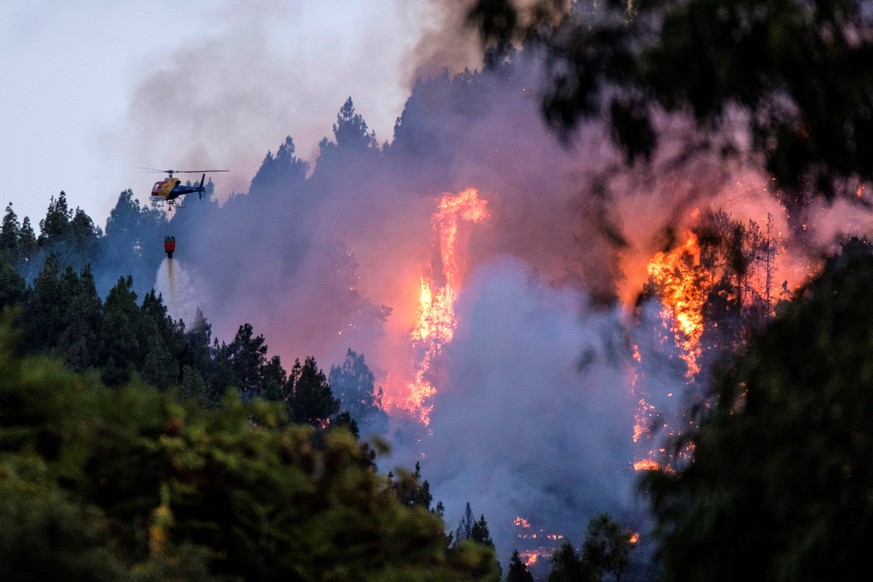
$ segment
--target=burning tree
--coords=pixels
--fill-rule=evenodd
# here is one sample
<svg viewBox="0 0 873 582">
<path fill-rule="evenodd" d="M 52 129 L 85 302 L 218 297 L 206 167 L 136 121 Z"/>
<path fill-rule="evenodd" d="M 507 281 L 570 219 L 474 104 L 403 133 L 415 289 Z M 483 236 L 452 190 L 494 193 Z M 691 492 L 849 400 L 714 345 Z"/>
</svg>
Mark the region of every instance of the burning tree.
<svg viewBox="0 0 873 582">
<path fill-rule="evenodd" d="M 418 417 L 423 424 L 427 425 L 432 407 L 430 400 L 437 393 L 432 378 L 432 364 L 447 343 L 451 342 L 457 325 L 454 312 L 457 295 L 461 287 L 463 263 L 458 256 L 457 241 L 460 221 L 480 223 L 488 216 L 487 201 L 479 198 L 476 188 L 469 188 L 457 194 L 445 193 L 440 200 L 437 209 L 432 218 L 432 225 L 439 244 L 439 270 L 429 278 L 422 275 L 419 302 L 419 315 L 415 326 L 411 333 L 412 344 L 417 353 L 408 387 L 409 398 L 402 406 Z"/>
<path fill-rule="evenodd" d="M 648 266 L 649 280 L 638 304 L 634 362 L 635 371 L 633 388 L 639 404 L 634 440 L 642 445 L 653 447 L 651 427 L 660 426 L 674 435 L 686 428 L 689 418 L 665 420 L 667 401 L 684 388 L 691 391 L 692 403 L 707 405 L 702 389 L 710 382 L 712 368 L 721 360 L 738 352 L 752 334 L 770 320 L 774 312 L 770 289 L 777 247 L 769 228 L 764 233 L 755 222 L 741 223 L 722 211 L 704 213 L 687 234 L 684 242 L 673 249 L 655 254 Z M 650 448 L 643 453 L 647 458 L 634 464 L 637 469 L 653 469 L 659 465 L 652 458 L 654 451 Z M 660 311 L 653 315 L 650 306 L 660 304 Z"/>
<path fill-rule="evenodd" d="M 644 484 L 653 502 L 666 574 L 672 579 L 736 580 L 743 579 L 822 579 L 863 580 L 870 575 L 862 556 L 873 533 L 869 493 L 873 480 L 869 460 L 873 451 L 873 434 L 869 420 L 873 410 L 873 359 L 873 316 L 868 295 L 873 282 L 873 256 L 868 248 L 831 262 L 823 275 L 803 289 L 787 313 L 752 340 L 733 368 L 718 376 L 711 392 L 713 407 L 697 409 L 697 429 L 688 429 L 674 444 L 674 450 L 691 445 L 695 451 L 692 463 L 646 474 Z"/>
</svg>

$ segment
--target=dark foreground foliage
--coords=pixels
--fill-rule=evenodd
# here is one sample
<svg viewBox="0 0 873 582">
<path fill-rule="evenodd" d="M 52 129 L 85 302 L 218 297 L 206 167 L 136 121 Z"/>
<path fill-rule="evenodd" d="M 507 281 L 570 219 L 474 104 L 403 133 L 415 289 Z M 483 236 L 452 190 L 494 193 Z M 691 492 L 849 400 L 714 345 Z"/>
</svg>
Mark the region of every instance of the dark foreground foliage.
<svg viewBox="0 0 873 582">
<path fill-rule="evenodd" d="M 407 506 L 398 497 L 390 479 L 377 473 L 371 451 L 343 429 L 319 431 L 311 427 L 283 425 L 284 410 L 280 405 L 260 400 L 244 403 L 231 392 L 220 410 L 204 410 L 191 399 L 181 403 L 173 395 L 138 383 L 107 389 L 95 373 L 78 375 L 53 359 L 15 355 L 17 338 L 7 323 L 0 326 L 0 577 L 4 580 L 194 580 L 199 579 L 302 580 L 464 580 L 490 563 L 481 579 L 497 579 L 493 550 L 470 543 L 450 551 L 446 546 L 442 518 L 422 506 Z"/>
<path fill-rule="evenodd" d="M 752 343 L 733 369 L 715 382 L 715 407 L 701 411 L 702 426 L 677 444 L 677 449 L 693 449 L 693 461 L 683 466 L 650 474 L 645 483 L 654 503 L 666 580 L 869 580 L 866 558 L 873 535 L 873 464 L 873 357 L 873 307 L 869 301 L 873 282 L 873 256 L 867 247 L 851 252 L 848 246 L 841 257 L 830 262 L 823 275 L 803 290 L 797 303 Z"/>
</svg>

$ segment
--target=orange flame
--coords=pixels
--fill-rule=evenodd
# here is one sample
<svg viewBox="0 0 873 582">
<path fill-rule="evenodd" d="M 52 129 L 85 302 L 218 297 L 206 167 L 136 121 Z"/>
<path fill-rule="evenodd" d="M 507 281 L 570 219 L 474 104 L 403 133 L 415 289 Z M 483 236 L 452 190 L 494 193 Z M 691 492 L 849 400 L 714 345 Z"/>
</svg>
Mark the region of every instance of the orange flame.
<svg viewBox="0 0 873 582">
<path fill-rule="evenodd" d="M 428 425 L 433 406 L 430 401 L 437 391 L 429 376 L 433 361 L 441 353 L 443 346 L 451 341 L 457 324 L 454 311 L 457 294 L 462 282 L 462 264 L 457 255 L 457 237 L 460 220 L 479 223 L 488 217 L 487 201 L 479 198 L 476 188 L 469 188 L 457 194 L 445 193 L 440 200 L 436 211 L 432 217 L 433 228 L 439 240 L 439 245 L 443 285 L 439 286 L 432 280 L 428 282 L 423 275 L 421 279 L 419 302 L 419 316 L 410 336 L 413 347 L 421 354 L 413 366 L 412 378 L 408 384 L 409 398 L 403 407 L 416 416 L 424 425 Z"/>
<path fill-rule="evenodd" d="M 650 459 L 644 459 L 633 463 L 633 467 L 635 471 L 647 471 L 658 470 L 660 466 L 658 462 L 654 460 Z"/>
<path fill-rule="evenodd" d="M 689 233 L 687 240 L 683 245 L 671 251 L 658 253 L 650 262 L 647 269 L 649 277 L 657 286 L 664 309 L 664 319 L 670 322 L 670 329 L 676 336 L 676 342 L 682 350 L 681 356 L 687 366 L 687 377 L 692 379 L 700 370 L 697 360 L 701 354 L 700 340 L 703 330 L 703 315 L 702 310 L 705 300 L 705 287 L 702 283 L 703 278 L 708 276 L 699 265 L 700 251 L 696 235 Z"/>
<path fill-rule="evenodd" d="M 530 567 L 537 563 L 540 557 L 549 557 L 551 554 L 551 552 L 540 549 L 530 550 L 520 551 L 519 554 L 520 559 L 524 562 L 525 566 Z"/>
<path fill-rule="evenodd" d="M 524 529 L 528 529 L 531 527 L 528 520 L 520 516 L 516 516 L 512 523 L 516 526 Z"/>
</svg>

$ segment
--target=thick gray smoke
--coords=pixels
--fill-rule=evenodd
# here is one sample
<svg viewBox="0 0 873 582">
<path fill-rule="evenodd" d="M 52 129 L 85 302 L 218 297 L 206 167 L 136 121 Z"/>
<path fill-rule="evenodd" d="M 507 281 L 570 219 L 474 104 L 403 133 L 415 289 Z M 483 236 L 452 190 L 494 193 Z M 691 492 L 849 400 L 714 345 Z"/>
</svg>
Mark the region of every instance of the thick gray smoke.
<svg viewBox="0 0 873 582">
<path fill-rule="evenodd" d="M 615 311 L 588 308 L 586 295 L 570 288 L 553 288 L 530 276 L 530 265 L 505 254 L 489 260 L 474 271 L 458 303 L 458 327 L 454 341 L 444 351 L 447 381 L 436 399 L 430 427 L 432 434 L 423 440 L 423 466 L 436 494 L 446 505 L 449 525 L 456 525 L 468 500 L 475 512 L 486 516 L 502 559 L 507 560 L 513 549 L 530 549 L 546 542 L 521 541 L 518 536 L 538 532 L 564 535 L 577 544 L 582 542 L 588 518 L 604 510 L 625 521 L 634 506 L 632 458 L 633 398 L 629 393 L 623 327 Z M 512 525 L 517 516 L 529 522 L 532 532 Z"/>
</svg>

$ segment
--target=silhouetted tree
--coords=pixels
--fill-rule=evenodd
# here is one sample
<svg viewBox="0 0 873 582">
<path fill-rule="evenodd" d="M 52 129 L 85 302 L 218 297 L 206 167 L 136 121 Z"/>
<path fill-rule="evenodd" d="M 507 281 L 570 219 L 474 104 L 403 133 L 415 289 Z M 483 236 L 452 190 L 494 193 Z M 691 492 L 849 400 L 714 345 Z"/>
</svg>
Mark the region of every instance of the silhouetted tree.
<svg viewBox="0 0 873 582">
<path fill-rule="evenodd" d="M 73 212 L 68 206 L 65 192 L 61 191 L 57 199 L 52 195 L 45 218 L 40 221 L 39 225 L 40 229 L 40 233 L 37 239 L 37 243 L 41 246 L 47 246 L 65 239 L 69 233 L 70 229 L 70 222 L 73 216 Z"/>
<path fill-rule="evenodd" d="M 136 301 L 137 297 L 132 288 L 133 284 L 132 277 L 119 277 L 118 282 L 110 291 L 105 301 L 100 333 L 101 363 L 103 380 L 109 385 L 116 386 L 127 382 L 135 371 L 139 369 L 144 359 L 146 346 L 142 345 L 142 316 Z"/>
<path fill-rule="evenodd" d="M 490 536 L 490 533 L 483 513 L 479 520 L 473 524 L 470 535 L 470 539 L 475 542 L 487 546 L 494 547 L 494 543 Z"/>
<path fill-rule="evenodd" d="M 32 290 L 25 303 L 23 313 L 20 320 L 23 334 L 23 348 L 28 351 L 49 351 L 55 348 L 57 340 L 63 329 L 63 307 L 67 300 L 62 294 L 59 278 L 60 270 L 60 264 L 56 255 L 50 254 L 45 260 L 42 270 L 34 281 Z"/>
<path fill-rule="evenodd" d="M 287 136 L 284 143 L 280 145 L 275 154 L 268 152 L 260 167 L 252 180 L 250 188 L 250 194 L 268 193 L 279 194 L 285 194 L 300 187 L 304 183 L 309 167 L 309 163 L 295 156 L 295 147 L 291 137 Z"/>
<path fill-rule="evenodd" d="M 340 366 L 332 366 L 329 375 L 329 383 L 335 395 L 339 399 L 341 409 L 349 412 L 363 430 L 365 435 L 369 434 L 386 435 L 388 427 L 388 417 L 382 406 L 383 391 L 381 387 L 375 389 L 375 377 L 367 365 L 364 357 L 349 349 L 343 362 Z"/>
<path fill-rule="evenodd" d="M 287 382 L 287 373 L 282 366 L 279 356 L 274 356 L 263 365 L 260 372 L 261 382 L 260 393 L 266 399 L 272 401 L 278 401 L 282 400 L 283 388 Z"/>
<path fill-rule="evenodd" d="M 10 307 L 23 304 L 26 300 L 28 293 L 28 287 L 25 280 L 14 267 L 9 257 L 4 253 L 0 253 L 0 310 L 6 307 Z"/>
<path fill-rule="evenodd" d="M 551 568 L 548 579 L 549 582 L 598 582 L 598 579 L 592 569 L 584 564 L 582 559 L 578 556 L 574 548 L 569 542 L 565 542 L 550 558 Z"/>
<path fill-rule="evenodd" d="M 29 217 L 25 216 L 22 221 L 19 242 L 19 258 L 27 259 L 32 258 L 37 249 L 37 239 L 31 224 Z"/>
<path fill-rule="evenodd" d="M 596 579 L 602 580 L 605 574 L 611 574 L 614 579 L 619 582 L 627 564 L 632 546 L 630 541 L 631 533 L 623 529 L 605 512 L 589 520 L 586 536 L 582 548 L 582 560 L 586 570 L 594 571 Z"/>
<path fill-rule="evenodd" d="M 180 382 L 181 378 L 181 358 L 186 345 L 182 321 L 174 321 L 169 315 L 161 296 L 151 290 L 145 295 L 141 308 L 142 341 L 145 352 L 141 370 L 144 380 L 161 389 L 165 389 Z"/>
<path fill-rule="evenodd" d="M 535 582 L 532 574 L 528 569 L 527 565 L 520 558 L 519 552 L 515 550 L 511 557 L 507 574 L 506 582 Z"/>
<path fill-rule="evenodd" d="M 100 333 L 103 305 L 98 295 L 90 265 L 86 264 L 78 276 L 68 264 L 60 280 L 60 292 L 64 298 L 62 318 L 62 329 L 57 340 L 57 348 L 60 356 L 73 371 L 83 371 L 97 366 L 100 358 Z"/>
<path fill-rule="evenodd" d="M 402 468 L 398 470 L 397 480 L 392 480 L 392 487 L 396 495 L 403 505 L 410 507 L 420 507 L 430 510 L 432 499 L 429 482 L 427 480 L 421 481 L 421 470 L 420 463 L 416 462 L 414 473 L 410 473 Z"/>
<path fill-rule="evenodd" d="M 323 371 L 319 369 L 313 357 L 307 357 L 302 366 L 297 359 L 290 373 L 284 392 L 286 396 L 285 401 L 288 412 L 289 418 L 293 423 L 307 424 L 317 427 L 325 427 L 332 416 L 339 411 L 339 401 L 334 397 Z"/>
<path fill-rule="evenodd" d="M 362 116 L 355 111 L 354 104 L 350 96 L 341 108 L 337 116 L 337 122 L 333 126 L 333 132 L 336 143 L 331 143 L 324 139 L 320 145 L 320 156 L 335 148 L 357 150 L 378 148 L 374 132 L 368 132 L 368 127 Z"/>
<path fill-rule="evenodd" d="M 460 521 L 455 531 L 454 540 L 454 544 L 457 546 L 462 542 L 471 538 L 473 526 L 475 522 L 471 508 L 470 503 L 467 501 L 465 508 L 464 514 Z"/>
<path fill-rule="evenodd" d="M 149 290 L 145 285 L 154 280 L 156 269 L 164 258 L 163 241 L 166 231 L 167 218 L 159 209 L 143 207 L 130 189 L 120 192 L 117 203 L 110 213 L 106 223 L 106 231 L 101 244 L 102 250 L 99 259 L 100 270 L 106 272 L 106 281 L 97 281 L 98 289 L 111 287 L 115 281 L 111 278 L 120 275 L 131 275 L 135 283 L 134 290 L 143 295 Z"/>
<path fill-rule="evenodd" d="M 237 387 L 244 398 L 249 398 L 262 395 L 263 391 L 263 372 L 267 362 L 266 356 L 268 348 L 262 335 L 254 336 L 252 325 L 247 323 L 240 326 L 232 342 L 227 347 L 227 356 L 234 374 L 233 385 Z"/>
<path fill-rule="evenodd" d="M 14 261 L 18 258 L 19 240 L 21 233 L 21 227 L 11 202 L 7 205 L 0 230 L 0 248 L 4 253 L 9 261 Z"/>
</svg>

